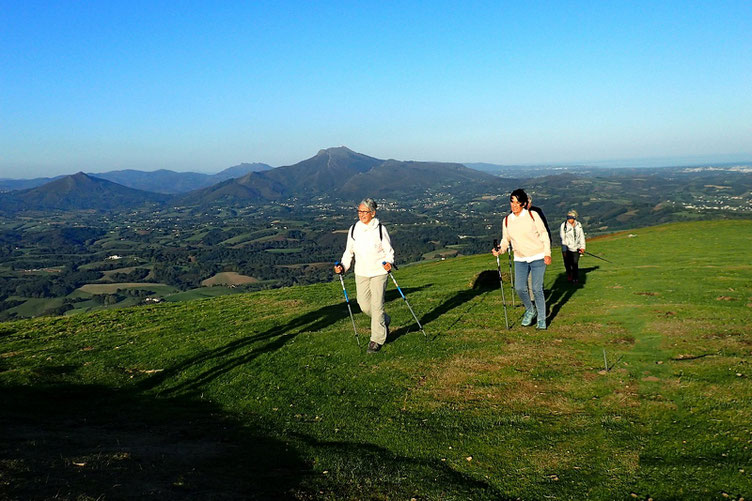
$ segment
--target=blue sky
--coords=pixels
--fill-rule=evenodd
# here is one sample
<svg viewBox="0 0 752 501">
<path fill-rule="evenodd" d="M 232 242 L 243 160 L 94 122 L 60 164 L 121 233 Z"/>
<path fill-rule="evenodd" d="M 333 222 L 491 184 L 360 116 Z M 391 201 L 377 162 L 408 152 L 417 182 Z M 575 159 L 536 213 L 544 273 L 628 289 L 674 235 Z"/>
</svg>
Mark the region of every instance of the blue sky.
<svg viewBox="0 0 752 501">
<path fill-rule="evenodd" d="M 378 158 L 499 163 L 588 163 L 640 159 L 752 160 L 752 1 L 451 2 L 173 1 L 0 1 L 0 177 L 29 177 L 125 169 L 214 172 L 242 162 L 264 162 L 275 166 L 291 164 L 314 155 L 321 148 L 343 145 Z"/>
</svg>

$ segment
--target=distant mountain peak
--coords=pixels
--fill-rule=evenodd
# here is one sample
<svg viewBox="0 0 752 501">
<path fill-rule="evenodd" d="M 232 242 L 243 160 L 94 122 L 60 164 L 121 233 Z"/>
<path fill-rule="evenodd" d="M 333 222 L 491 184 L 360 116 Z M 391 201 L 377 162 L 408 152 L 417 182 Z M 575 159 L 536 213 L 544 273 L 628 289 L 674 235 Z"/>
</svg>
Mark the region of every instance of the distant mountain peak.
<svg viewBox="0 0 752 501">
<path fill-rule="evenodd" d="M 319 150 L 318 155 L 329 155 L 333 154 L 342 153 L 356 154 L 357 153 L 350 149 L 345 146 L 340 146 L 338 147 L 332 147 Z"/>
</svg>

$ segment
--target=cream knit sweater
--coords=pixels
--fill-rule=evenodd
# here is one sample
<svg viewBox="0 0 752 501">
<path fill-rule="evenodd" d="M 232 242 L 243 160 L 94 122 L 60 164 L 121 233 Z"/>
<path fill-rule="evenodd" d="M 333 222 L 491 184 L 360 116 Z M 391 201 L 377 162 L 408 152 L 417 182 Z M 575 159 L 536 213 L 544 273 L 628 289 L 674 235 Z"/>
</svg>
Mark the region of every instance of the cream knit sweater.
<svg viewBox="0 0 752 501">
<path fill-rule="evenodd" d="M 507 251 L 511 242 L 514 254 L 514 261 L 520 261 L 531 262 L 551 255 L 550 242 L 543 222 L 536 213 L 523 209 L 517 217 L 512 212 L 502 220 L 502 237 L 500 247 L 502 253 Z"/>
</svg>

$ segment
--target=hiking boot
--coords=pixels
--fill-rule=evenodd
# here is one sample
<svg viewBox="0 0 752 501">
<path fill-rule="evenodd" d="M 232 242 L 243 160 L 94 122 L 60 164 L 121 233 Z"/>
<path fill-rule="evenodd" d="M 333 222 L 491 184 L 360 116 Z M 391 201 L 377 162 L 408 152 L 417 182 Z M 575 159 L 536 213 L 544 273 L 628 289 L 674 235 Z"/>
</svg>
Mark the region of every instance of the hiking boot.
<svg viewBox="0 0 752 501">
<path fill-rule="evenodd" d="M 547 328 L 546 322 L 544 318 L 543 320 L 539 320 L 536 325 L 536 330 L 546 330 Z"/>
<path fill-rule="evenodd" d="M 367 353 L 375 353 L 379 351 L 381 349 L 382 345 L 377 343 L 373 341 L 370 341 L 367 349 Z"/>
<path fill-rule="evenodd" d="M 523 316 L 521 323 L 522 326 L 531 326 L 533 322 L 533 319 L 537 316 L 537 312 L 534 307 L 532 310 L 527 310 Z"/>
</svg>

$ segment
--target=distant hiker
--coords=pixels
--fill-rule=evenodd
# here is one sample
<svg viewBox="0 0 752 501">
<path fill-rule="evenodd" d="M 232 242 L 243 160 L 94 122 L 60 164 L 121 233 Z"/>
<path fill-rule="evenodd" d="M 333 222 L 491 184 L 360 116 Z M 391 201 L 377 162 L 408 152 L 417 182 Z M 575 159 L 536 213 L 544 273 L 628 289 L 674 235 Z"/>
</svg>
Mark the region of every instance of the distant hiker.
<svg viewBox="0 0 752 501">
<path fill-rule="evenodd" d="M 394 253 L 388 232 L 375 216 L 377 205 L 373 199 L 367 197 L 358 206 L 359 221 L 349 228 L 346 247 L 341 259 L 341 264 L 334 267 L 335 274 L 348 271 L 355 257 L 355 271 L 357 301 L 363 312 L 371 317 L 371 336 L 367 351 L 373 353 L 379 351 L 386 340 L 391 319 L 384 311 L 384 298 L 388 276 L 394 262 Z"/>
<path fill-rule="evenodd" d="M 528 211 L 536 212 L 540 217 L 544 225 L 549 238 L 549 242 L 552 242 L 551 236 L 551 232 L 546 218 L 541 208 L 536 206 L 532 206 L 532 196 L 528 194 L 528 202 L 526 206 Z"/>
<path fill-rule="evenodd" d="M 545 299 L 543 291 L 543 282 L 546 266 L 551 264 L 551 256 L 550 241 L 541 217 L 535 212 L 527 210 L 528 196 L 522 189 L 515 189 L 510 196 L 511 213 L 504 217 L 502 221 L 502 237 L 499 249 L 492 249 L 493 256 L 497 256 L 507 251 L 511 243 L 513 248 L 515 267 L 515 289 L 525 308 L 521 326 L 532 326 L 533 320 L 537 317 L 536 329 L 543 330 L 547 328 Z M 532 285 L 535 307 L 532 303 L 527 288 L 527 280 L 529 274 L 532 278 Z"/>
<path fill-rule="evenodd" d="M 561 224 L 560 231 L 560 236 L 562 247 L 562 253 L 567 275 L 567 280 L 576 284 L 579 282 L 579 274 L 578 263 L 580 255 L 584 253 L 586 248 L 585 235 L 581 223 L 577 221 L 578 215 L 577 211 L 573 209 L 568 212 L 566 221 Z"/>
</svg>

